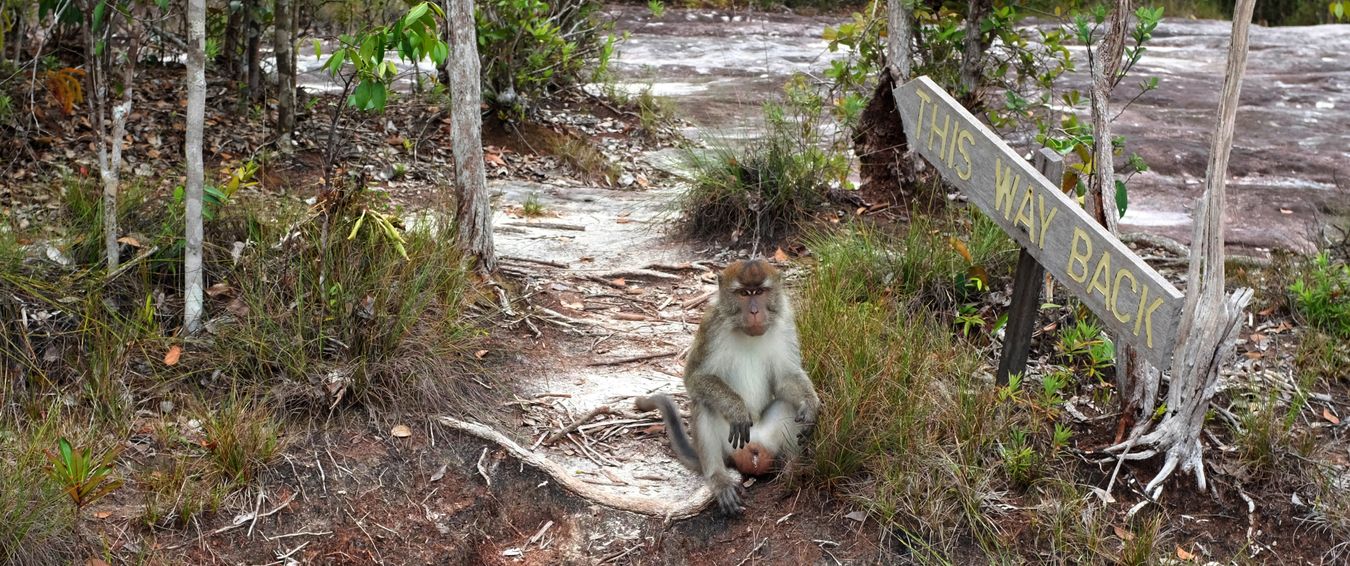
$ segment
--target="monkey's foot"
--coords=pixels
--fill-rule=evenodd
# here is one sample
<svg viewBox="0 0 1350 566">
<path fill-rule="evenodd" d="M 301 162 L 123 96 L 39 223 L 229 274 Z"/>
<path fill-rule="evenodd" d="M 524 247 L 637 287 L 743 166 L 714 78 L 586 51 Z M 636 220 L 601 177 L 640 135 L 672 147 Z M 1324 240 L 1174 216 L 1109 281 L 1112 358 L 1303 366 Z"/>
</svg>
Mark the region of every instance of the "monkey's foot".
<svg viewBox="0 0 1350 566">
<path fill-rule="evenodd" d="M 745 510 L 739 484 L 725 477 L 725 481 L 721 482 L 717 485 L 712 486 L 720 511 L 725 515 L 729 517 L 740 516 Z"/>
</svg>

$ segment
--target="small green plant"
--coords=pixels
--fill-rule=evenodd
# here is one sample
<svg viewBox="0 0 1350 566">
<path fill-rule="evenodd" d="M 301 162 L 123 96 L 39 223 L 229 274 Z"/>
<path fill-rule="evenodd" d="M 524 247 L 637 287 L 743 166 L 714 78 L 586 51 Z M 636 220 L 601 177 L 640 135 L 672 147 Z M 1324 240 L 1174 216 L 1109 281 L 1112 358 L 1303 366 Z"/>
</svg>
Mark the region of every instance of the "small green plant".
<svg viewBox="0 0 1350 566">
<path fill-rule="evenodd" d="M 985 321 L 976 304 L 964 304 L 959 307 L 955 317 L 955 322 L 957 326 L 961 328 L 962 335 L 968 338 L 970 337 L 972 329 L 978 329 L 984 326 Z"/>
<path fill-rule="evenodd" d="M 1073 324 L 1063 327 L 1056 345 L 1056 349 L 1061 359 L 1080 371 L 1087 377 L 1102 381 L 1106 379 L 1106 371 L 1112 367 L 1115 357 L 1114 345 L 1111 341 L 1094 322 L 1081 318 Z"/>
<path fill-rule="evenodd" d="M 1122 542 L 1123 544 L 1118 564 L 1132 566 L 1140 566 L 1159 563 L 1166 554 L 1159 555 L 1159 549 L 1166 548 L 1162 545 L 1163 523 L 1163 515 L 1155 515 L 1145 519 L 1138 519 L 1130 530 L 1123 530 L 1124 536 Z"/>
<path fill-rule="evenodd" d="M 1022 487 L 1028 486 L 1038 475 L 1037 469 L 1039 458 L 1029 441 L 1027 431 L 1021 428 L 1015 427 L 1009 431 L 1009 437 L 998 447 L 1002 458 L 1004 469 L 1013 484 Z"/>
<path fill-rule="evenodd" d="M 234 398 L 228 400 L 217 410 L 204 414 L 201 420 L 205 434 L 205 445 L 217 470 L 225 481 L 238 485 L 246 484 L 254 477 L 260 468 L 272 459 L 278 448 L 280 427 L 265 405 L 242 399 Z"/>
<path fill-rule="evenodd" d="M 540 200 L 537 193 L 532 193 L 527 196 L 522 205 L 522 213 L 528 217 L 537 217 L 544 216 L 547 212 L 545 207 Z"/>
<path fill-rule="evenodd" d="M 665 12 L 665 4 L 660 0 L 648 0 L 647 5 L 649 12 L 653 18 L 661 18 Z"/>
<path fill-rule="evenodd" d="M 1290 287 L 1296 311 L 1311 325 L 1342 338 L 1350 338 L 1350 266 L 1343 262 L 1332 261 L 1328 253 L 1324 252 L 1314 257 L 1311 262 L 1304 267 L 1299 277 Z"/>
<path fill-rule="evenodd" d="M 51 475 L 62 487 L 76 508 L 77 513 L 91 503 L 110 493 L 121 485 L 121 481 L 113 476 L 113 465 L 121 451 L 120 447 L 107 450 L 101 456 L 95 457 L 91 446 L 76 450 L 66 438 L 62 437 L 58 441 L 57 452 L 47 454 L 51 465 Z"/>
<path fill-rule="evenodd" d="M 8 94 L 0 93 L 0 123 L 9 124 L 13 117 L 13 104 L 12 99 Z"/>
</svg>

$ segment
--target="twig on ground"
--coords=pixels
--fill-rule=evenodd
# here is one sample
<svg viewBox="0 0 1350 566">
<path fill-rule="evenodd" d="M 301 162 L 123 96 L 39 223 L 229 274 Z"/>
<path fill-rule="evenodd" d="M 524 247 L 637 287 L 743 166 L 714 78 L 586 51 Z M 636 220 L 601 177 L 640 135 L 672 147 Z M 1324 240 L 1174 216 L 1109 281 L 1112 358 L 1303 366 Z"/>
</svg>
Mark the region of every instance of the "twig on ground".
<svg viewBox="0 0 1350 566">
<path fill-rule="evenodd" d="M 581 418 L 559 431 L 553 434 L 545 440 L 544 444 L 552 444 L 562 437 L 567 435 L 574 431 L 580 426 L 596 416 L 613 413 L 611 409 L 608 405 L 603 405 L 592 410 Z"/>
<path fill-rule="evenodd" d="M 662 352 L 629 357 L 613 360 L 591 362 L 587 366 L 603 366 L 620 365 L 628 363 L 637 362 L 660 358 L 673 356 L 679 353 L 677 351 Z"/>
<path fill-rule="evenodd" d="M 715 295 L 716 291 L 715 290 L 706 292 L 682 304 L 682 308 L 685 310 L 693 309 L 701 305 Z"/>
<path fill-rule="evenodd" d="M 516 256 L 499 256 L 499 259 L 506 261 L 520 262 L 537 264 L 552 267 L 564 269 L 568 268 L 569 265 L 560 262 Z"/>
<path fill-rule="evenodd" d="M 585 231 L 586 227 L 582 225 L 569 224 L 552 222 L 508 222 L 501 224 L 505 226 L 526 227 L 572 231 Z"/>
<path fill-rule="evenodd" d="M 662 280 L 678 281 L 683 279 L 681 276 L 645 268 L 638 268 L 636 269 L 624 269 L 614 270 L 592 275 L 592 277 L 598 277 L 607 279 L 630 278 L 638 279 L 643 278 Z"/>
<path fill-rule="evenodd" d="M 754 548 L 752 548 L 745 558 L 738 562 L 736 566 L 741 566 L 750 561 L 759 550 L 766 544 L 768 539 L 766 537 L 759 542 Z"/>
<path fill-rule="evenodd" d="M 489 488 L 491 485 L 491 481 L 483 462 L 488 450 L 488 447 L 484 447 L 479 459 L 477 460 L 476 467 L 478 471 L 485 481 L 485 483 Z"/>
</svg>

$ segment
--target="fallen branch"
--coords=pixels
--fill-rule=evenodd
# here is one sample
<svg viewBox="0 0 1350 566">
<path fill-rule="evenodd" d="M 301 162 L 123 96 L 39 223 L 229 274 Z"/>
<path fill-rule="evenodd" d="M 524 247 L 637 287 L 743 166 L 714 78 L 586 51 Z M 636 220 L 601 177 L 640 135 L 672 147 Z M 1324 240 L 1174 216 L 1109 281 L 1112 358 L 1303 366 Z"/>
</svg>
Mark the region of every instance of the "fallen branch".
<svg viewBox="0 0 1350 566">
<path fill-rule="evenodd" d="M 613 360 L 592 362 L 587 366 L 603 366 L 620 365 L 628 363 L 637 362 L 677 355 L 679 353 L 676 351 L 665 352 L 635 356 Z"/>
<path fill-rule="evenodd" d="M 704 293 L 690 300 L 683 303 L 682 307 L 685 311 L 699 306 L 708 300 L 716 294 L 715 290 Z"/>
<path fill-rule="evenodd" d="M 679 498 L 632 496 L 612 493 L 582 481 L 572 471 L 540 454 L 524 448 L 506 436 L 485 425 L 444 416 L 437 418 L 439 422 L 448 427 L 497 444 L 517 458 L 551 476 L 559 485 L 581 497 L 612 508 L 653 516 L 680 519 L 696 515 L 714 500 L 710 491 L 706 486 L 701 486 L 687 497 Z"/>
<path fill-rule="evenodd" d="M 612 413 L 611 407 L 604 405 L 592 410 L 566 427 L 546 438 L 543 444 L 548 445 L 573 432 L 579 427 L 597 416 Z"/>
<path fill-rule="evenodd" d="M 499 260 L 538 264 L 541 265 L 558 268 L 565 269 L 569 267 L 569 265 L 563 263 L 546 260 L 522 257 L 514 256 L 499 256 Z"/>
<path fill-rule="evenodd" d="M 598 277 L 606 279 L 633 278 L 643 278 L 678 281 L 683 279 L 682 277 L 669 273 L 643 268 L 638 268 L 634 269 L 623 269 L 615 270 L 593 275 L 593 277 Z"/>
<path fill-rule="evenodd" d="M 502 224 L 505 226 L 538 228 L 543 229 L 550 229 L 570 231 L 586 231 L 586 227 L 582 225 L 548 222 L 508 222 Z"/>
</svg>

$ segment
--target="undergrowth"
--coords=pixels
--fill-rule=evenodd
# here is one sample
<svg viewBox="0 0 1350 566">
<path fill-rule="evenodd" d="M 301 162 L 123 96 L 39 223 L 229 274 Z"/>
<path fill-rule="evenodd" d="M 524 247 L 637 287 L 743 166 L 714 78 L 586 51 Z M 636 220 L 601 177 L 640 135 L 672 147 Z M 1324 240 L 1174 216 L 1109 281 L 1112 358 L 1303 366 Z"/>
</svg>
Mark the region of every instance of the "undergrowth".
<svg viewBox="0 0 1350 566">
<path fill-rule="evenodd" d="M 800 77 L 787 84 L 783 100 L 764 105 L 764 129 L 758 138 L 742 143 L 725 140 L 716 141 L 707 150 L 691 148 L 685 152 L 684 165 L 688 173 L 688 188 L 677 203 L 681 213 L 680 226 L 687 235 L 700 239 L 731 237 L 735 240 L 772 243 L 794 234 L 824 201 L 826 189 L 844 186 L 848 170 L 846 158 L 827 147 L 830 140 L 824 132 L 824 100 Z"/>
<path fill-rule="evenodd" d="M 1104 551 L 1101 536 L 1078 486 L 1043 474 L 1064 456 L 1050 440 L 1059 437 L 1045 413 L 1024 409 L 1053 397 L 998 390 L 981 370 L 982 355 L 956 335 L 950 322 L 953 288 L 967 280 L 973 262 L 1005 277 L 1011 267 L 1011 245 L 991 238 L 987 244 L 970 234 L 981 230 L 957 217 L 953 220 L 921 220 L 890 234 L 875 229 L 855 227 L 811 237 L 808 246 L 818 262 L 801 289 L 799 323 L 804 363 L 822 397 L 824 406 L 800 478 L 812 483 L 843 487 L 894 531 L 903 545 L 924 563 L 942 563 L 962 541 L 971 541 L 996 558 L 1011 544 L 991 506 L 1012 491 L 1076 507 L 1071 510 L 1041 506 L 1031 519 L 1057 525 L 1035 543 L 1088 557 Z M 1034 452 L 1037 470 L 1021 469 L 1012 452 Z M 953 241 L 973 242 L 968 246 L 954 246 Z"/>
<path fill-rule="evenodd" d="M 133 487 L 144 499 L 143 523 L 154 528 L 184 528 L 200 513 L 217 511 L 226 497 L 250 487 L 281 449 L 295 420 L 358 407 L 388 419 L 403 411 L 448 409 L 461 404 L 468 347 L 477 339 L 463 312 L 471 284 L 464 263 L 449 238 L 427 223 L 407 226 L 382 194 L 353 184 L 322 195 L 313 207 L 248 191 L 250 172 L 226 170 L 205 207 L 205 331 L 190 337 L 182 332 L 182 212 L 172 191 L 141 189 L 124 192 L 119 206 L 124 260 L 119 271 L 106 272 L 100 252 L 101 215 L 92 182 L 71 178 L 63 181 L 66 205 L 56 224 L 35 235 L 0 227 L 0 489 L 0 563 L 59 564 L 71 559 L 68 551 L 89 542 L 77 527 L 79 506 L 97 505 L 105 486 Z M 155 448 L 149 456 L 119 453 L 130 441 Z M 123 478 L 129 457 L 150 467 Z M 94 469 L 92 458 L 107 454 L 109 467 Z M 78 483 L 83 496 L 74 501 L 65 494 Z M 70 438 L 71 451 L 56 439 Z"/>
</svg>

